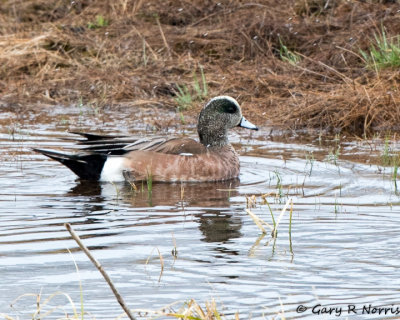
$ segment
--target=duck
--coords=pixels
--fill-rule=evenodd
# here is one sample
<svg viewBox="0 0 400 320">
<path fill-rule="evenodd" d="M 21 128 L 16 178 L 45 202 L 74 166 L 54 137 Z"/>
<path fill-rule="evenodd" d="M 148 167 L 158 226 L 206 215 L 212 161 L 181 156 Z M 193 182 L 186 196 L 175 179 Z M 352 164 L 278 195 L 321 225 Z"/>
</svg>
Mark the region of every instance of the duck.
<svg viewBox="0 0 400 320">
<path fill-rule="evenodd" d="M 78 153 L 70 154 L 49 150 L 34 148 L 33 150 L 61 163 L 67 167 L 82 180 L 92 180 L 113 182 L 124 181 L 136 182 L 150 179 L 155 182 L 200 182 L 223 181 L 238 178 L 240 170 L 240 166 L 238 154 L 228 140 L 228 131 L 233 128 L 240 127 L 252 130 L 258 130 L 257 126 L 248 121 L 242 114 L 241 108 L 237 100 L 229 96 L 217 96 L 208 101 L 201 110 L 198 117 L 197 128 L 199 141 L 190 138 L 166 137 L 158 137 L 132 138 L 124 136 L 106 136 L 88 133 L 72 132 L 85 138 L 77 143 L 84 145 Z"/>
</svg>

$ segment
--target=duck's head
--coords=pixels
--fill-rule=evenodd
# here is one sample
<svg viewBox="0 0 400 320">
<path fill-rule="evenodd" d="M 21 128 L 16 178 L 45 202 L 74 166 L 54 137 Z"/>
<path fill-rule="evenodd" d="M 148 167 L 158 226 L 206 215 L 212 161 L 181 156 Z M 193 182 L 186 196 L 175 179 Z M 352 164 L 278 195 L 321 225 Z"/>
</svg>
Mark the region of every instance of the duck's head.
<svg viewBox="0 0 400 320">
<path fill-rule="evenodd" d="M 234 98 L 227 96 L 218 96 L 211 99 L 204 107 L 201 111 L 199 116 L 197 129 L 201 143 L 207 147 L 216 146 L 223 146 L 228 144 L 227 134 L 227 130 L 238 126 L 254 130 L 259 130 L 256 126 L 243 117 L 240 106 Z"/>
</svg>

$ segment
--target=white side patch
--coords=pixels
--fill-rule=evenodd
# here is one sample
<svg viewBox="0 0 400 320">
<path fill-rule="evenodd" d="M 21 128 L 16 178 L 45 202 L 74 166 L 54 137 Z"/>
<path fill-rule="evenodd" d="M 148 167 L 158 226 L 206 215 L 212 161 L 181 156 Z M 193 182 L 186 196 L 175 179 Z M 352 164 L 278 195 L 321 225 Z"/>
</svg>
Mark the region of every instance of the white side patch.
<svg viewBox="0 0 400 320">
<path fill-rule="evenodd" d="M 193 156 L 193 154 L 191 153 L 181 153 L 178 155 L 185 156 Z"/>
<path fill-rule="evenodd" d="M 124 160 L 126 160 L 122 157 L 115 157 L 109 156 L 104 164 L 101 174 L 100 179 L 100 181 L 112 181 L 110 182 L 125 181 L 124 177 L 122 173 L 124 169 L 126 169 L 124 165 Z"/>
</svg>

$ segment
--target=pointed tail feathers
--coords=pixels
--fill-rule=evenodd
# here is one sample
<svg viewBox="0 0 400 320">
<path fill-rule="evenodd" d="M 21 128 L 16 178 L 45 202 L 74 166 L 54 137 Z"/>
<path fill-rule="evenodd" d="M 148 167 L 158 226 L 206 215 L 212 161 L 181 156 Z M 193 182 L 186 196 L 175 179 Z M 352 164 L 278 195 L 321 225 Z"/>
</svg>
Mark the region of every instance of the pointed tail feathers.
<svg viewBox="0 0 400 320">
<path fill-rule="evenodd" d="M 48 157 L 61 163 L 67 167 L 72 171 L 80 178 L 84 180 L 99 180 L 100 178 L 102 169 L 107 158 L 107 156 L 103 154 L 92 153 L 80 154 L 73 154 L 71 155 L 53 151 L 33 148 L 33 151 L 40 153 Z"/>
<path fill-rule="evenodd" d="M 82 136 L 83 137 L 87 139 L 84 141 L 93 141 L 106 140 L 118 138 L 123 138 L 127 136 L 121 135 L 115 135 L 109 136 L 111 135 L 102 135 L 87 133 L 75 131 L 69 131 L 69 133 L 70 133 Z"/>
</svg>

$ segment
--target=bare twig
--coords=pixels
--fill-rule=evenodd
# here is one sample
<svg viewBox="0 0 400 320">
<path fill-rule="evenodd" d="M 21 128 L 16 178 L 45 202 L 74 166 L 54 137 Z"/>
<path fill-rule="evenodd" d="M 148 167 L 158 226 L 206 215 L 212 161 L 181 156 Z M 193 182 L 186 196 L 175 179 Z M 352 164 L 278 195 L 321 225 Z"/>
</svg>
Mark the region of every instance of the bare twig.
<svg viewBox="0 0 400 320">
<path fill-rule="evenodd" d="M 119 293 L 117 289 L 115 287 L 112 281 L 102 266 L 95 257 L 91 254 L 89 250 L 82 242 L 80 238 L 75 232 L 72 228 L 72 227 L 69 223 L 65 223 L 64 225 L 65 227 L 71 235 L 73 239 L 77 242 L 79 246 L 84 252 L 99 271 L 102 275 L 110 287 L 114 294 L 118 302 L 127 315 L 131 320 L 135 320 L 135 317 L 134 317 L 125 303 L 122 297 Z"/>
</svg>

